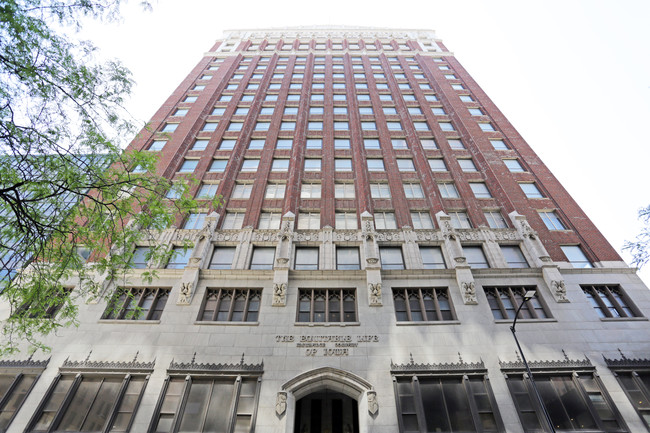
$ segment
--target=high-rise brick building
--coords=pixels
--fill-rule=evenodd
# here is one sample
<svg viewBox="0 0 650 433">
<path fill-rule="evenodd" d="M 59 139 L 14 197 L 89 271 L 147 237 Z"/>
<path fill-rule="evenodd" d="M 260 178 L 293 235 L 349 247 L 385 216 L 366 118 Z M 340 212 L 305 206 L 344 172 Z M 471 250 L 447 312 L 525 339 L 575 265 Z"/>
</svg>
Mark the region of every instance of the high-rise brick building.
<svg viewBox="0 0 650 433">
<path fill-rule="evenodd" d="M 557 431 L 641 432 L 650 426 L 650 293 L 446 46 L 429 30 L 357 28 L 298 28 L 230 31 L 214 45 L 158 111 L 131 147 L 160 153 L 159 174 L 181 181 L 188 172 L 201 182 L 191 191 L 206 202 L 202 212 L 177 221 L 177 227 L 159 235 L 170 250 L 189 240 L 195 247 L 166 263 L 145 263 L 147 245 L 138 245 L 128 282 L 106 284 L 106 292 L 119 295 L 114 306 L 90 300 L 80 305 L 80 327 L 61 330 L 46 341 L 54 347 L 48 362 L 22 358 L 2 362 L 0 431 L 7 431 L 258 432 L 264 433 L 527 432 L 550 431 L 509 327 L 520 304 L 517 333 L 548 414 Z M 153 286 L 141 278 L 142 268 L 160 268 Z M 217 194 L 224 196 L 225 206 L 213 210 L 208 203 Z M 137 300 L 144 314 L 131 315 L 130 298 Z"/>
</svg>

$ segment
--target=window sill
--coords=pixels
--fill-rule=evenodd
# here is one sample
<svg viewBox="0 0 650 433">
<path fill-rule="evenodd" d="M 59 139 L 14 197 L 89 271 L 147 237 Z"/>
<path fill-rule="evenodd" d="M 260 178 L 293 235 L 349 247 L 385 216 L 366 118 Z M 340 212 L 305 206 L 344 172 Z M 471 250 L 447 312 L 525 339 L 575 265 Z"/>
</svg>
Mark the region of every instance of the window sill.
<svg viewBox="0 0 650 433">
<path fill-rule="evenodd" d="M 396 326 L 420 326 L 443 325 L 459 325 L 462 323 L 458 320 L 443 320 L 439 321 L 421 321 L 417 322 L 411 321 L 401 321 L 396 322 Z"/>
<path fill-rule="evenodd" d="M 648 318 L 644 317 L 614 317 L 608 318 L 610 317 L 606 318 L 601 318 L 599 319 L 603 322 L 610 322 L 629 321 L 648 321 Z"/>
<path fill-rule="evenodd" d="M 259 322 L 242 322 L 220 321 L 194 321 L 194 325 L 207 325 L 212 326 L 216 325 L 227 326 L 258 326 Z"/>
<path fill-rule="evenodd" d="M 521 319 L 521 318 L 517 320 L 518 325 L 520 323 L 540 323 L 557 322 L 557 319 L 553 318 L 537 319 Z M 498 324 L 500 323 L 513 325 L 512 324 L 512 323 L 514 319 L 499 319 L 494 321 Z"/>
<path fill-rule="evenodd" d="M 140 325 L 149 324 L 159 324 L 162 322 L 159 320 L 141 320 L 121 319 L 100 319 L 98 323 L 109 324 L 142 324 Z"/>
<path fill-rule="evenodd" d="M 319 323 L 313 322 L 297 322 L 293 325 L 297 326 L 316 327 L 339 327 L 356 326 L 360 326 L 360 322 L 317 322 Z"/>
</svg>

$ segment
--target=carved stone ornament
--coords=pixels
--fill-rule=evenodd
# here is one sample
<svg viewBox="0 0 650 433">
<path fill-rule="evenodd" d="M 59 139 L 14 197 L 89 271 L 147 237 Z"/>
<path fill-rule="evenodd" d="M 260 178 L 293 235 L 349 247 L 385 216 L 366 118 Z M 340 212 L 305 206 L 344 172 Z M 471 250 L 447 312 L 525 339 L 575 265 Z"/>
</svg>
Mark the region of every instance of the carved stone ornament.
<svg viewBox="0 0 650 433">
<path fill-rule="evenodd" d="M 502 229 L 500 230 L 493 230 L 492 232 L 496 240 L 499 241 L 504 240 L 502 241 L 509 240 L 513 241 L 519 239 L 519 237 L 516 231 L 509 229 Z"/>
<path fill-rule="evenodd" d="M 286 283 L 275 283 L 273 287 L 273 297 L 272 306 L 286 306 Z"/>
<path fill-rule="evenodd" d="M 570 302 L 566 296 L 567 292 L 564 280 L 552 280 L 551 283 L 552 289 L 555 296 L 558 300 L 558 302 Z"/>
<path fill-rule="evenodd" d="M 525 237 L 527 237 L 532 240 L 534 240 L 537 238 L 537 234 L 527 222 L 528 221 L 522 221 L 521 224 L 522 231 Z"/>
<path fill-rule="evenodd" d="M 371 265 L 377 264 L 379 260 L 377 258 L 371 257 L 367 257 L 369 258 L 366 258 L 367 263 Z"/>
<path fill-rule="evenodd" d="M 215 240 L 218 241 L 240 241 L 239 236 L 239 232 L 227 231 L 223 231 L 215 233 Z"/>
<path fill-rule="evenodd" d="M 282 391 L 277 393 L 276 400 L 275 411 L 278 417 L 280 417 L 286 412 L 287 406 L 287 393 Z"/>
<path fill-rule="evenodd" d="M 375 415 L 378 411 L 379 407 L 377 399 L 376 392 L 374 391 L 367 391 L 368 412 L 372 415 Z"/>
<path fill-rule="evenodd" d="M 456 231 L 456 232 L 458 236 L 461 241 L 477 241 L 481 240 L 480 234 L 478 230 L 464 229 L 463 229 Z"/>
<path fill-rule="evenodd" d="M 277 264 L 285 264 L 289 262 L 289 259 L 285 257 L 279 257 L 275 260 L 279 263 Z"/>
<path fill-rule="evenodd" d="M 461 286 L 463 294 L 464 304 L 478 304 L 477 299 L 475 287 L 475 283 L 473 282 L 462 282 Z"/>
<path fill-rule="evenodd" d="M 185 283 L 181 283 L 181 285 L 178 299 L 177 304 L 180 305 L 190 305 L 190 301 L 192 293 L 192 289 L 193 283 L 191 282 L 183 282 Z"/>
<path fill-rule="evenodd" d="M 440 240 L 440 238 L 437 232 L 433 231 L 429 231 L 417 230 L 416 233 L 417 239 L 420 241 L 435 241 Z"/>
<path fill-rule="evenodd" d="M 443 237 L 447 240 L 455 241 L 456 237 L 454 234 L 454 230 L 449 220 L 444 220 L 442 221 Z"/>
<path fill-rule="evenodd" d="M 209 220 L 205 225 L 199 232 L 197 235 L 196 239 L 197 241 L 201 241 L 210 235 L 211 223 Z"/>
<path fill-rule="evenodd" d="M 368 288 L 370 296 L 370 306 L 382 306 L 382 292 L 381 283 L 368 283 Z"/>
</svg>

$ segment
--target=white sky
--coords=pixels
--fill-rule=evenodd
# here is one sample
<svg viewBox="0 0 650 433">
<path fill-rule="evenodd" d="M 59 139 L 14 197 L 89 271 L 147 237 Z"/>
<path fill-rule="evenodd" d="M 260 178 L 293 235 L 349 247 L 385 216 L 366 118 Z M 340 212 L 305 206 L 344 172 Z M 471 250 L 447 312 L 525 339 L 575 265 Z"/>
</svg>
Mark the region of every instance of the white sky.
<svg viewBox="0 0 650 433">
<path fill-rule="evenodd" d="M 643 0 L 547 0 L 541 1 L 471 0 L 381 1 L 339 0 L 319 1 L 248 0 L 238 2 L 211 0 L 152 0 L 153 12 L 145 12 L 134 2 L 125 6 L 122 23 L 106 25 L 91 22 L 81 35 L 95 42 L 104 57 L 119 58 L 132 71 L 137 85 L 127 108 L 143 123 L 148 120 L 226 29 L 318 25 L 347 25 L 433 29 L 543 160 L 619 253 L 624 241 L 633 239 L 642 227 L 637 218 L 637 209 L 650 204 L 650 181 L 647 173 L 650 150 L 647 128 L 650 124 L 650 30 L 650 2 Z M 640 274 L 650 284 L 650 264 Z"/>
</svg>

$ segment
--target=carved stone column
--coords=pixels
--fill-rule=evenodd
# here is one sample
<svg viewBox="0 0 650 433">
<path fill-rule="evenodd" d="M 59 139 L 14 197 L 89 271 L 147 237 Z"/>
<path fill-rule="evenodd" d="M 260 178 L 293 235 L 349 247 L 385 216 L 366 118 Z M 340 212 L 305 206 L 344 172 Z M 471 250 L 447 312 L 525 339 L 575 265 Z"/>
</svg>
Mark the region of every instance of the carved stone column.
<svg viewBox="0 0 650 433">
<path fill-rule="evenodd" d="M 413 229 L 409 226 L 405 226 L 402 230 L 404 238 L 403 251 L 405 261 L 405 265 L 406 269 L 418 269 L 422 268 L 422 260 L 417 242 L 417 235 Z"/>
<path fill-rule="evenodd" d="M 292 246 L 295 221 L 295 214 L 289 211 L 283 216 L 281 228 L 278 238 L 278 244 L 276 248 L 276 254 L 274 270 L 273 293 L 272 306 L 286 306 L 286 294 L 288 283 L 288 276 Z"/>
<path fill-rule="evenodd" d="M 219 217 L 217 213 L 213 212 L 206 217 L 203 228 L 197 234 L 194 239 L 194 247 L 192 253 L 181 277 L 177 305 L 190 305 L 195 292 L 195 289 L 199 279 L 200 270 L 203 266 L 206 259 L 212 250 L 211 243 Z"/>
<path fill-rule="evenodd" d="M 451 224 L 451 217 L 441 211 L 436 214 L 436 218 L 441 229 L 444 241 L 444 245 L 453 261 L 449 266 L 456 270 L 456 278 L 458 286 L 461 291 L 462 300 L 466 304 L 478 304 L 477 299 L 474 279 L 470 268 L 464 255 L 460 241 L 454 229 Z"/>
<path fill-rule="evenodd" d="M 363 257 L 365 261 L 364 266 L 365 266 L 367 282 L 368 300 L 370 306 L 382 306 L 382 290 L 381 267 L 378 251 L 378 246 L 376 240 L 376 235 L 374 227 L 374 216 L 365 210 L 361 215 L 362 229 L 362 239 Z"/>
<path fill-rule="evenodd" d="M 322 269 L 327 270 L 331 270 L 336 269 L 336 254 L 335 245 L 333 241 L 333 228 L 330 226 L 326 226 L 322 228 L 320 233 L 322 238 L 322 243 L 320 252 L 322 253 L 322 258 L 320 261 L 322 265 Z"/>
<path fill-rule="evenodd" d="M 535 262 L 534 266 L 541 268 L 543 277 L 552 295 L 557 302 L 570 302 L 567 296 L 565 283 L 558 266 L 553 262 L 540 239 L 536 231 L 534 231 L 527 221 L 525 216 L 519 214 L 515 211 L 508 214 L 514 226 L 523 238 L 524 246 L 534 258 Z"/>
</svg>

